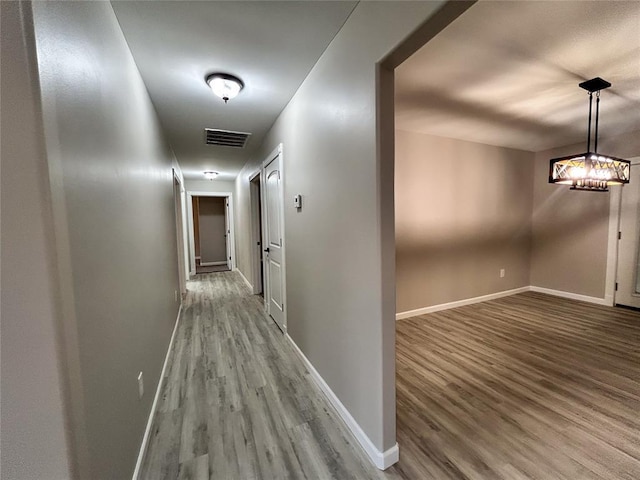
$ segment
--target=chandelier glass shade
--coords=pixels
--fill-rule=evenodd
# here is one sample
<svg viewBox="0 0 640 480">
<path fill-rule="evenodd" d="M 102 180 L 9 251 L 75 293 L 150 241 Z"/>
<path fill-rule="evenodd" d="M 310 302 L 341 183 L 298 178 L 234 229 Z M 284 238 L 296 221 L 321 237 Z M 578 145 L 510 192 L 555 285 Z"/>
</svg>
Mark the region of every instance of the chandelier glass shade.
<svg viewBox="0 0 640 480">
<path fill-rule="evenodd" d="M 589 92 L 589 119 L 587 141 L 587 152 L 556 158 L 550 160 L 549 182 L 553 183 L 570 185 L 573 190 L 599 191 L 608 191 L 608 186 L 629 183 L 630 175 L 630 161 L 597 152 L 600 92 L 612 85 L 601 78 L 597 77 L 584 82 L 578 85 Z M 593 97 L 595 92 L 596 96 L 595 137 L 593 151 L 591 151 L 591 126 Z"/>
</svg>

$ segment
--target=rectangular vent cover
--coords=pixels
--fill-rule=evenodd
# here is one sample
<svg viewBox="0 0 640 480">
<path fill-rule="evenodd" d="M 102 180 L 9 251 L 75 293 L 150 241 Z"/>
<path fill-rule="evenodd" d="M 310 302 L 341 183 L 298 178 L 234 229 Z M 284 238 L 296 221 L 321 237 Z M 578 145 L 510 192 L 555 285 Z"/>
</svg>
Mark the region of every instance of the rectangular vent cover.
<svg viewBox="0 0 640 480">
<path fill-rule="evenodd" d="M 244 148 L 247 141 L 251 133 L 229 131 L 205 128 L 205 143 L 208 145 L 214 145 L 238 148 Z"/>
</svg>

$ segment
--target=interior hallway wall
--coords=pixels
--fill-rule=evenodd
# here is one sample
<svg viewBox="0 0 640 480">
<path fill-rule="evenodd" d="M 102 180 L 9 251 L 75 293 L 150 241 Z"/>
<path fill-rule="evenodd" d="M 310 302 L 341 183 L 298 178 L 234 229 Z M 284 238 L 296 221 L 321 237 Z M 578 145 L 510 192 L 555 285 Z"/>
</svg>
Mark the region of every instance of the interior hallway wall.
<svg viewBox="0 0 640 480">
<path fill-rule="evenodd" d="M 77 448 L 86 448 L 86 458 L 81 460 L 80 478 L 123 479 L 132 475 L 178 309 L 174 296 L 179 287 L 172 170 L 175 160 L 163 136 L 155 111 L 109 2 L 39 2 L 33 4 L 42 96 L 45 134 L 50 168 L 66 337 L 76 343 L 66 343 Z M 145 394 L 138 399 L 137 373 L 144 373 Z"/>
<path fill-rule="evenodd" d="M 229 180 L 216 179 L 212 180 L 199 180 L 187 179 L 185 182 L 186 191 L 207 192 L 212 192 L 235 193 L 235 180 Z"/>
<path fill-rule="evenodd" d="M 199 224 L 200 246 L 201 264 L 213 262 L 227 262 L 226 244 L 225 209 L 226 197 L 199 197 Z"/>
<path fill-rule="evenodd" d="M 1 215 L 1 338 L 1 398 L 0 460 L 3 480 L 39 479 L 66 479 L 72 476 L 69 437 L 65 432 L 67 421 L 64 402 L 62 348 L 58 328 L 60 320 L 59 296 L 50 192 L 39 97 L 38 78 L 30 4 L 22 2 L 0 2 L 2 40 L 0 44 L 1 80 Z"/>
<path fill-rule="evenodd" d="M 282 141 L 283 146 L 288 333 L 358 423 L 377 449 L 384 451 L 395 446 L 394 319 L 382 317 L 384 284 L 393 279 L 383 278 L 379 196 L 376 77 L 376 64 L 440 6 L 440 2 L 360 2 L 268 133 L 260 155 L 243 169 L 237 179 L 238 231 L 250 232 L 250 210 L 249 177 L 270 152 Z M 239 242 L 238 266 L 246 278 L 252 278 L 250 236 L 246 233 Z M 293 207 L 294 194 L 303 194 L 303 207 L 299 212 Z"/>
<path fill-rule="evenodd" d="M 530 274 L 531 226 L 534 153 L 412 132 L 397 130 L 395 164 L 397 313 L 528 286 Z M 500 269 L 506 269 L 504 278 L 500 277 Z"/>
<path fill-rule="evenodd" d="M 535 157 L 531 273 L 530 285 L 605 299 L 610 201 L 610 193 L 573 191 L 567 186 L 548 184 L 549 159 L 585 151 L 585 143 L 581 143 L 537 153 Z M 640 129 L 616 136 L 606 136 L 599 139 L 598 151 L 622 158 L 632 158 L 640 155 Z M 636 120 L 640 128 L 640 114 Z"/>
</svg>

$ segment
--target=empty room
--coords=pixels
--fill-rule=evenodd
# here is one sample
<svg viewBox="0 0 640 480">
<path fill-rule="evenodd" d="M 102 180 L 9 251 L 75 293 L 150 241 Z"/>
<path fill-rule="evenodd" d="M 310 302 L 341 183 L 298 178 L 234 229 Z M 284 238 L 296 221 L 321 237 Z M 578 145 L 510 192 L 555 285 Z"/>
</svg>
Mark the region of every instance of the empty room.
<svg viewBox="0 0 640 480">
<path fill-rule="evenodd" d="M 640 90 L 638 82 L 638 4 L 598 2 L 478 2 L 395 70 L 395 171 L 397 334 L 396 341 L 397 437 L 402 456 L 395 468 L 403 478 L 451 478 L 632 479 L 640 477 L 640 299 L 638 261 L 640 175 L 632 168 L 631 183 L 584 184 L 577 178 L 555 183 L 553 166 L 585 151 L 610 156 L 606 166 L 619 159 L 640 164 Z M 628 181 L 629 162 L 619 164 Z M 581 83 L 599 76 L 606 82 Z"/>
</svg>

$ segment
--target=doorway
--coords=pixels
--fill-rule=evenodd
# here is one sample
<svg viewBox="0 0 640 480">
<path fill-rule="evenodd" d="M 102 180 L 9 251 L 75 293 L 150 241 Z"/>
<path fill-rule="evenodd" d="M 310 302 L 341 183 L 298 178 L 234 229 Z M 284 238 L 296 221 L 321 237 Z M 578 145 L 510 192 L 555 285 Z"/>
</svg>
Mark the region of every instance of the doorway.
<svg viewBox="0 0 640 480">
<path fill-rule="evenodd" d="M 263 213 L 262 209 L 261 186 L 261 174 L 258 170 L 250 178 L 250 197 L 251 219 L 251 255 L 253 278 L 252 277 L 253 294 L 264 296 L 264 270 L 262 240 L 262 217 Z"/>
<path fill-rule="evenodd" d="M 174 183 L 173 181 L 174 195 L 174 208 L 176 227 L 178 258 L 178 267 L 179 281 L 181 296 L 186 294 L 186 287 L 187 273 L 185 253 L 184 216 L 184 199 L 183 195 L 184 191 L 181 180 L 175 169 L 174 168 L 173 173 Z"/>
<path fill-rule="evenodd" d="M 614 297 L 616 306 L 622 306 L 640 309 L 640 158 L 632 159 L 631 178 L 629 183 L 620 187 L 619 202 L 618 248 L 615 291 Z"/>
<path fill-rule="evenodd" d="M 190 274 L 211 273 L 222 271 L 235 270 L 234 230 L 232 193 L 222 192 L 187 192 L 188 199 L 187 204 L 188 209 L 190 258 Z"/>
</svg>

